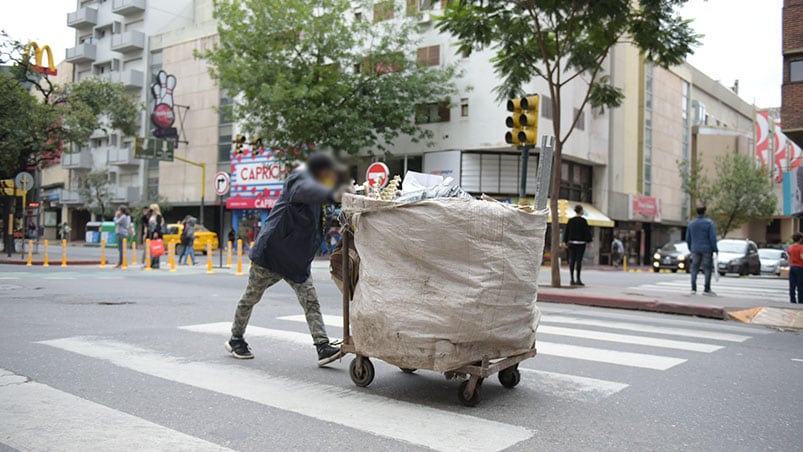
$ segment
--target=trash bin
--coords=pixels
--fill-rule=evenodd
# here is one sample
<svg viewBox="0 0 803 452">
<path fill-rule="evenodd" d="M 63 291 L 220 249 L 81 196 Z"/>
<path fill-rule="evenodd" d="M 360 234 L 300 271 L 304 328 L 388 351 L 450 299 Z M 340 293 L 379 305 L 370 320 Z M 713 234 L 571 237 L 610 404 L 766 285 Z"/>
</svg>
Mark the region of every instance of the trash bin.
<svg viewBox="0 0 803 452">
<path fill-rule="evenodd" d="M 87 243 L 100 243 L 100 234 L 99 230 L 102 223 L 95 221 L 93 222 L 88 222 L 86 225 L 86 232 L 85 239 Z"/>
<path fill-rule="evenodd" d="M 100 239 L 105 240 L 107 245 L 117 244 L 116 239 L 115 226 L 114 222 L 108 221 L 103 221 L 100 226 Z"/>
</svg>

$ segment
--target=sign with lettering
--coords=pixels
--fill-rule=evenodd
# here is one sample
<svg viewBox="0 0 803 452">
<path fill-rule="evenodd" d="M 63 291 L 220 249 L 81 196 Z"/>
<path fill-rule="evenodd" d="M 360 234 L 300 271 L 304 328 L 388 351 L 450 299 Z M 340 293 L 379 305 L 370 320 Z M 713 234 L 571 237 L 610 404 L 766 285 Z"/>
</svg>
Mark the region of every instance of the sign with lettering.
<svg viewBox="0 0 803 452">
<path fill-rule="evenodd" d="M 275 150 L 263 148 L 242 148 L 241 153 L 231 153 L 231 188 L 230 195 L 226 202 L 226 207 L 230 209 L 269 209 L 273 207 L 278 199 L 285 179 L 288 174 L 287 166 L 275 158 Z"/>
</svg>

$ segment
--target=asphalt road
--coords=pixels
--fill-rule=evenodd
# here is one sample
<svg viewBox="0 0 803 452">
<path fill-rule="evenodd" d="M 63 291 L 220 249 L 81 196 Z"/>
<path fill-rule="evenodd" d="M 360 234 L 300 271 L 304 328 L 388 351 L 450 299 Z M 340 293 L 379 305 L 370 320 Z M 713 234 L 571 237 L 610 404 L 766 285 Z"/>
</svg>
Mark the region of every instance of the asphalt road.
<svg viewBox="0 0 803 452">
<path fill-rule="evenodd" d="M 803 339 L 800 335 L 727 322 L 633 312 L 544 304 L 538 339 L 539 356 L 522 364 L 522 383 L 513 390 L 504 389 L 495 379 L 484 382 L 480 406 L 466 409 L 456 401 L 457 383 L 425 370 L 409 375 L 378 361 L 376 380 L 367 388 L 355 388 L 348 376 L 349 357 L 325 369 L 316 368 L 314 352 L 293 293 L 284 283 L 273 287 L 255 310 L 247 336 L 257 359 L 237 362 L 222 349 L 234 308 L 246 278 L 223 273 L 205 275 L 200 267 L 179 272 L 99 269 L 88 267 L 53 268 L 0 266 L 0 449 L 47 450 L 504 450 L 801 450 L 803 443 Z M 331 337 L 341 336 L 339 294 L 322 268 L 314 273 Z M 587 274 L 587 282 L 612 276 Z M 651 285 L 649 278 L 671 275 L 638 275 Z"/>
</svg>

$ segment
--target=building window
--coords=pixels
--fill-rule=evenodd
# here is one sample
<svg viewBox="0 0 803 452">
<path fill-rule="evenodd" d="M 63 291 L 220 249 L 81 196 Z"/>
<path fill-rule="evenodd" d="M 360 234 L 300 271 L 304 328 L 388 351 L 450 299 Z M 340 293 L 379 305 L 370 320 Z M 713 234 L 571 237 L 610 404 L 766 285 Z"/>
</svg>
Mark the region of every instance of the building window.
<svg viewBox="0 0 803 452">
<path fill-rule="evenodd" d="M 222 92 L 220 97 L 218 113 L 219 114 L 218 141 L 218 162 L 225 162 L 231 160 L 231 154 L 233 135 L 233 99 Z"/>
<path fill-rule="evenodd" d="M 651 194 L 652 171 L 652 116 L 653 94 L 653 66 L 651 62 L 645 63 L 644 114 L 642 153 L 643 162 L 642 169 L 643 193 L 648 196 Z"/>
<path fill-rule="evenodd" d="M 571 201 L 586 202 L 591 203 L 593 200 L 592 196 L 593 192 L 593 174 L 592 167 L 590 166 L 564 160 L 561 164 L 560 198 Z"/>
<path fill-rule="evenodd" d="M 464 117 L 468 117 L 469 115 L 469 102 L 468 98 L 462 98 L 461 101 L 461 116 Z"/>
<path fill-rule="evenodd" d="M 790 62 L 790 82 L 799 82 L 803 81 L 803 60 L 794 61 Z"/>
<path fill-rule="evenodd" d="M 354 21 L 358 23 L 361 22 L 362 22 L 362 12 L 355 12 L 354 15 Z"/>
<path fill-rule="evenodd" d="M 426 66 L 438 66 L 440 63 L 440 45 L 433 45 L 435 46 L 423 47 L 417 49 L 417 61 L 419 65 Z"/>
<path fill-rule="evenodd" d="M 574 117 L 577 118 L 576 126 L 575 126 L 577 130 L 584 131 L 585 129 L 585 114 L 584 110 L 580 110 L 576 108 L 574 110 Z"/>
<path fill-rule="evenodd" d="M 553 117 L 552 102 L 551 98 L 547 96 L 543 96 L 543 100 L 541 103 L 541 115 L 543 118 L 551 120 Z"/>
<path fill-rule="evenodd" d="M 378 22 L 391 19 L 394 17 L 394 1 L 390 0 L 385 0 L 375 3 L 373 6 L 373 20 L 375 23 Z"/>
<path fill-rule="evenodd" d="M 420 124 L 446 122 L 450 122 L 450 112 L 449 101 L 442 101 L 433 103 L 419 104 L 416 109 L 415 123 Z"/>
</svg>

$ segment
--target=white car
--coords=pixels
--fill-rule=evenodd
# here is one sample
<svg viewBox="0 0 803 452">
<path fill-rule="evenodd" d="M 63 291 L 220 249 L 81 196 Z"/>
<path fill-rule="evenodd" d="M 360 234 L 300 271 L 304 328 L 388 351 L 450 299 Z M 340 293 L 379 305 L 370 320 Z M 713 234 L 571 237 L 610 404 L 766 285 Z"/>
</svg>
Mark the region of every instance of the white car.
<svg viewBox="0 0 803 452">
<path fill-rule="evenodd" d="M 780 276 L 781 268 L 788 265 L 788 258 L 787 253 L 782 250 L 767 248 L 758 249 L 758 253 L 761 265 L 761 274 L 768 274 Z"/>
</svg>

